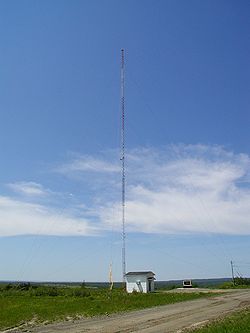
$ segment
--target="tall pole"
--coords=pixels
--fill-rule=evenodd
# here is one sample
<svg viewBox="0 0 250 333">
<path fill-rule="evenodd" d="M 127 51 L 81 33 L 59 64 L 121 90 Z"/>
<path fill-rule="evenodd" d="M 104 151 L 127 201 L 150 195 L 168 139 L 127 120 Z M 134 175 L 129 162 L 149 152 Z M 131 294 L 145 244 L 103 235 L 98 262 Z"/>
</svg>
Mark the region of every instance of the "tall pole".
<svg viewBox="0 0 250 333">
<path fill-rule="evenodd" d="M 122 266 L 123 282 L 125 282 L 126 266 L 126 251 L 125 247 L 126 243 L 125 222 L 125 106 L 124 87 L 125 83 L 124 58 L 124 49 L 121 49 L 121 155 L 120 160 L 121 158 L 122 178 L 122 231 Z"/>
<path fill-rule="evenodd" d="M 235 285 L 234 272 L 233 265 L 233 261 L 231 260 L 230 262 L 231 266 L 232 280 L 233 285 Z"/>
</svg>

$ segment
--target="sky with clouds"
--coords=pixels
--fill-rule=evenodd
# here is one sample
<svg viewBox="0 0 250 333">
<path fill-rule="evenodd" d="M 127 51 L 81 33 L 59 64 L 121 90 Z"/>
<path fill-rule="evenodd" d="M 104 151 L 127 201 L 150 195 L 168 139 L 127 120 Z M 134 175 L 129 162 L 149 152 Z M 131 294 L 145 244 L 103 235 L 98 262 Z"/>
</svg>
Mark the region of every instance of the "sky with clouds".
<svg viewBox="0 0 250 333">
<path fill-rule="evenodd" d="M 153 270 L 158 280 L 193 278 L 230 277 L 230 260 L 234 261 L 237 274 L 250 276 L 250 263 L 248 257 L 250 249 L 250 112 L 249 21 L 250 5 L 248 1 L 156 1 L 116 1 L 112 0 L 74 1 L 65 0 L 43 1 L 13 0 L 0 2 L 0 66 L 1 70 L 0 93 L 0 246 L 1 280 L 94 281 L 107 281 L 111 261 L 115 280 L 121 280 L 121 183 L 120 138 L 120 49 L 125 47 L 126 145 L 126 236 L 127 270 Z"/>
</svg>

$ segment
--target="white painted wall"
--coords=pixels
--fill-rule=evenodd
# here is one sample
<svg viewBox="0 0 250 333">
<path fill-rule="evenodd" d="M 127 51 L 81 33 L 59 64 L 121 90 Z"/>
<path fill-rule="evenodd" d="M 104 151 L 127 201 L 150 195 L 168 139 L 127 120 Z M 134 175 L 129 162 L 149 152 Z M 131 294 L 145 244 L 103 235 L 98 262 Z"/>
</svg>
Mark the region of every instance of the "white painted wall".
<svg viewBox="0 0 250 333">
<path fill-rule="evenodd" d="M 149 291 L 149 287 L 148 276 L 144 274 L 145 275 L 130 275 L 126 276 L 126 290 L 128 293 L 132 293 L 134 291 L 146 293 Z M 152 281 L 151 284 L 151 291 L 154 291 L 154 281 Z"/>
</svg>

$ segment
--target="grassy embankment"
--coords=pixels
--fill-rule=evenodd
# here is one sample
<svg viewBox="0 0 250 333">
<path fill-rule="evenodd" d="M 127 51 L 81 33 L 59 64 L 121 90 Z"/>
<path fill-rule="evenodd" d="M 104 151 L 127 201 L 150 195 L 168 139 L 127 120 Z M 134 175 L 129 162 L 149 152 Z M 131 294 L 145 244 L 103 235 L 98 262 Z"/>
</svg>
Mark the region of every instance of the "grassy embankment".
<svg viewBox="0 0 250 333">
<path fill-rule="evenodd" d="M 222 320 L 212 323 L 205 327 L 191 331 L 194 333 L 249 333 L 250 331 L 250 309 L 246 309 L 242 311 L 241 311 Z"/>
<path fill-rule="evenodd" d="M 243 289 L 250 288 L 250 279 L 248 278 L 237 277 L 234 279 L 234 283 L 232 282 L 226 282 L 219 286 L 220 288 L 225 289 Z"/>
<path fill-rule="evenodd" d="M 250 333 L 250 308 L 248 308 L 223 319 L 212 323 L 200 329 L 197 329 L 192 332 L 197 333 Z M 243 289 L 250 288 L 250 279 L 236 278 L 234 284 L 231 282 L 226 282 L 219 286 L 219 288 L 224 289 Z"/>
<path fill-rule="evenodd" d="M 111 292 L 106 289 L 90 289 L 78 287 L 64 287 L 64 288 L 40 286 L 29 286 L 19 287 L 4 286 L 0 288 L 0 329 L 17 326 L 25 322 L 32 321 L 38 322 L 45 321 L 64 320 L 68 318 L 77 318 L 85 316 L 103 315 L 118 312 L 139 309 L 194 299 L 209 296 L 201 293 L 184 294 L 178 293 L 129 294 L 120 289 L 115 289 Z"/>
</svg>

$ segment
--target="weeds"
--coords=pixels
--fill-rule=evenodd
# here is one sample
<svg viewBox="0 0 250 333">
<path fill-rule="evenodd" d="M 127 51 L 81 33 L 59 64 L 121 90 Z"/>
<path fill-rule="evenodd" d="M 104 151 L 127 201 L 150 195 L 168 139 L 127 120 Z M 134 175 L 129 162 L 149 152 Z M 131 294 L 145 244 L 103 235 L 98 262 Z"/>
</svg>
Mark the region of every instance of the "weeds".
<svg viewBox="0 0 250 333">
<path fill-rule="evenodd" d="M 16 326 L 23 322 L 27 322 L 36 319 L 36 321 L 47 321 L 62 320 L 68 317 L 76 318 L 80 316 L 85 316 L 104 315 L 112 313 L 132 310 L 167 304 L 194 299 L 207 296 L 201 293 L 184 294 L 178 293 L 127 294 L 123 289 L 114 289 L 112 292 L 108 289 L 91 289 L 79 287 L 59 287 L 39 285 L 5 285 L 0 288 L 0 329 Z"/>
<path fill-rule="evenodd" d="M 250 331 L 250 309 L 246 309 L 244 310 L 239 312 L 224 319 L 210 324 L 205 327 L 191 331 L 194 333 L 249 333 Z"/>
</svg>

